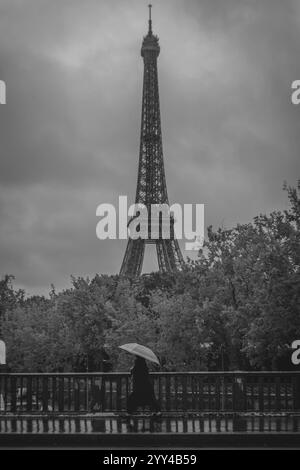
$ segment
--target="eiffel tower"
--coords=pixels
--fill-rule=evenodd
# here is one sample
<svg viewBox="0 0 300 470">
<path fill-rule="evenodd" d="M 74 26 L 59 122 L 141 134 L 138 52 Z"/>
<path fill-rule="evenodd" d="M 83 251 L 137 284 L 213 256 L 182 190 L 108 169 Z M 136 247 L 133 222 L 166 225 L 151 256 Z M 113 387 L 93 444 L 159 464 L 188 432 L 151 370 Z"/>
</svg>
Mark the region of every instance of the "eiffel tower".
<svg viewBox="0 0 300 470">
<path fill-rule="evenodd" d="M 157 64 L 157 58 L 160 52 L 159 39 L 152 33 L 151 5 L 149 5 L 148 33 L 143 39 L 141 53 L 144 63 L 144 70 L 141 127 L 139 161 L 137 184 L 135 203 L 145 205 L 148 211 L 148 238 L 129 238 L 121 269 L 120 275 L 135 277 L 141 274 L 145 248 L 145 244 L 156 244 L 156 248 L 159 270 L 163 272 L 178 270 L 183 266 L 184 262 L 178 242 L 174 235 L 174 216 L 169 216 L 170 238 L 162 238 L 162 226 L 164 222 L 161 215 L 157 220 L 151 220 L 151 205 L 158 204 L 165 204 L 169 207 L 163 157 L 158 81 Z M 151 230 L 156 224 L 159 235 L 151 236 Z M 129 228 L 133 218 L 128 223 Z"/>
</svg>

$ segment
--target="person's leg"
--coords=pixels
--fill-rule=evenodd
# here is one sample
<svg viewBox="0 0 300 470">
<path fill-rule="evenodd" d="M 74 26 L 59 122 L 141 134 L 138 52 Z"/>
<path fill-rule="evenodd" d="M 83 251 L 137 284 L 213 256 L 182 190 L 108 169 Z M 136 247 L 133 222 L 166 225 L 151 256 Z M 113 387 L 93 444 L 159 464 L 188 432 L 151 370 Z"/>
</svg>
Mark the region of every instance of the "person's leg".
<svg viewBox="0 0 300 470">
<path fill-rule="evenodd" d="M 158 401 L 155 397 L 154 395 L 152 398 L 150 407 L 152 411 L 159 412 L 160 410 L 160 406 Z"/>
<path fill-rule="evenodd" d="M 151 411 L 155 411 L 156 412 L 160 411 L 160 408 L 159 403 L 155 396 L 154 391 L 152 387 L 149 387 L 147 395 L 145 397 L 145 405 L 147 405 L 149 406 Z"/>
<path fill-rule="evenodd" d="M 132 413 L 137 410 L 138 404 L 137 398 L 134 392 L 129 395 L 127 403 L 127 411 L 128 413 Z"/>
<path fill-rule="evenodd" d="M 151 406 L 150 404 L 151 409 L 155 411 L 155 412 L 159 412 L 160 410 L 160 405 L 157 399 L 156 399 L 153 387 L 151 387 L 151 392 L 150 396 Z"/>
</svg>

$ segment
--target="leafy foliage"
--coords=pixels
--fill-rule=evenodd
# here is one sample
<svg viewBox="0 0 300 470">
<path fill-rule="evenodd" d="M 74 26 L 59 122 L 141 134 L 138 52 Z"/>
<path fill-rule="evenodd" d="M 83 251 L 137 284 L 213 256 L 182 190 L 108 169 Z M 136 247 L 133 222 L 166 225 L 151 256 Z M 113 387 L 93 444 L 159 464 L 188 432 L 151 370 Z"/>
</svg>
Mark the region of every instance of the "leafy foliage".
<svg viewBox="0 0 300 470">
<path fill-rule="evenodd" d="M 183 271 L 175 273 L 153 273 L 133 280 L 112 276 L 97 276 L 93 279 L 72 278 L 72 287 L 59 293 L 52 289 L 48 298 L 36 296 L 26 298 L 24 292 L 13 288 L 13 276 L 6 276 L 0 283 L 0 317 L 2 324 L 2 335 L 7 344 L 8 361 L 14 371 L 24 371 L 100 370 L 104 348 L 109 354 L 116 370 L 128 369 L 133 359 L 117 347 L 125 342 L 137 342 L 147 345 L 159 355 L 163 370 L 245 369 L 288 368 L 292 341 L 300 337 L 300 307 L 299 303 L 300 277 L 300 182 L 297 189 L 285 186 L 289 201 L 289 209 L 282 212 L 276 211 L 268 215 L 259 215 L 250 223 L 215 231 L 209 226 L 207 240 L 196 261 L 188 261 Z"/>
</svg>

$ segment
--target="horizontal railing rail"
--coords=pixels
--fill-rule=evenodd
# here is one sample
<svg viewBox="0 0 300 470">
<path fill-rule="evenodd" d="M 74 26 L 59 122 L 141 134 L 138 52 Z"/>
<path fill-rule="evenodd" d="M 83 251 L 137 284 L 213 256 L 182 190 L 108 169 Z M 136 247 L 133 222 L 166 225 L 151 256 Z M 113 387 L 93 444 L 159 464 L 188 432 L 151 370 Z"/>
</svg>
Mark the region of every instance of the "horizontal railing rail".
<svg viewBox="0 0 300 470">
<path fill-rule="evenodd" d="M 150 374 L 156 396 L 160 404 L 162 411 L 205 412 L 287 412 L 300 411 L 300 372 L 251 372 L 237 371 L 235 372 L 155 372 Z M 130 374 L 125 372 L 105 373 L 0 373 L 0 414 L 11 413 L 43 413 L 47 414 L 66 413 L 89 413 L 94 411 L 107 412 L 126 412 L 128 397 L 132 390 L 132 386 Z"/>
</svg>

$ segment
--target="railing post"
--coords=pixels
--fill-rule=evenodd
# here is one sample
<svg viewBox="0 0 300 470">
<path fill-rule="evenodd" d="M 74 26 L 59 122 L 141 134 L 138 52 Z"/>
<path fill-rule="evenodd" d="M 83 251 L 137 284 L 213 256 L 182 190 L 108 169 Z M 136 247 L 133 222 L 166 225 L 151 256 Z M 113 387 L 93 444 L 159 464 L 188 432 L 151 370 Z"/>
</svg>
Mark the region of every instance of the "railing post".
<svg viewBox="0 0 300 470">
<path fill-rule="evenodd" d="M 52 386 L 52 394 L 51 392 L 52 398 L 52 410 L 55 411 L 56 411 L 57 395 L 57 383 L 56 376 L 55 376 L 53 377 L 52 378 L 51 384 Z"/>
<path fill-rule="evenodd" d="M 299 375 L 297 374 L 293 379 L 293 410 L 295 411 L 299 411 L 300 409 L 300 373 Z"/>
<path fill-rule="evenodd" d="M 125 396 L 125 407 L 127 407 L 128 399 L 130 392 L 130 379 L 128 375 L 126 378 Z"/>
<path fill-rule="evenodd" d="M 32 411 L 32 376 L 27 376 L 26 391 L 26 409 L 28 412 Z"/>
<path fill-rule="evenodd" d="M 112 411 L 113 407 L 113 380 L 111 376 L 109 378 L 109 411 Z"/>
<path fill-rule="evenodd" d="M 72 378 L 68 377 L 67 382 L 67 394 L 68 400 L 67 398 L 68 404 L 68 411 L 71 411 L 72 409 L 72 402 L 71 385 L 71 379 Z"/>
<path fill-rule="evenodd" d="M 166 395 L 166 411 L 170 411 L 170 378 L 167 374 L 166 379 L 165 387 Z"/>
<path fill-rule="evenodd" d="M 84 411 L 86 412 L 88 411 L 89 403 L 89 377 L 87 376 L 85 376 L 84 381 L 84 387 L 85 391 L 84 398 L 85 398 L 84 403 Z"/>
<path fill-rule="evenodd" d="M 188 377 L 184 376 L 182 378 L 182 400 L 183 410 L 186 411 L 188 410 L 187 390 L 187 378 Z"/>
<path fill-rule="evenodd" d="M 276 397 L 275 401 L 275 405 L 276 411 L 280 411 L 281 409 L 281 379 L 279 375 L 275 380 L 275 397 Z"/>
<path fill-rule="evenodd" d="M 105 379 L 104 375 L 102 375 L 101 380 L 101 394 L 102 408 L 102 412 L 106 411 L 106 387 L 107 381 Z"/>
<path fill-rule="evenodd" d="M 43 412 L 47 412 L 48 410 L 48 377 L 46 376 L 44 376 L 42 382 L 42 408 Z"/>
<path fill-rule="evenodd" d="M 122 407 L 121 404 L 121 389 L 122 391 L 121 382 L 122 378 L 121 377 L 117 377 L 116 380 L 116 395 L 117 393 L 116 401 L 116 405 L 117 411 L 120 411 Z"/>
<path fill-rule="evenodd" d="M 160 404 L 161 408 L 162 406 L 162 391 L 161 376 L 159 376 L 158 379 L 158 400 Z"/>
<path fill-rule="evenodd" d="M 0 378 L 0 411 L 6 411 L 6 377 L 5 375 L 1 375 Z M 1 370 L 1 365 L 0 367 L 0 372 Z"/>
<path fill-rule="evenodd" d="M 222 398 L 221 403 L 221 409 L 222 411 L 226 411 L 227 405 L 227 384 L 225 375 L 223 374 L 221 378 L 221 385 L 220 383 L 221 390 L 221 394 Z"/>
<path fill-rule="evenodd" d="M 197 410 L 199 411 L 203 411 L 204 409 L 204 404 L 203 385 L 203 379 L 201 376 L 197 378 Z"/>
<path fill-rule="evenodd" d="M 80 384 L 79 380 L 74 380 L 74 409 L 75 411 L 79 411 L 80 407 Z"/>
<path fill-rule="evenodd" d="M 194 376 L 192 376 L 191 379 L 191 402 L 192 410 L 194 411 L 196 407 L 195 406 L 195 389 Z"/>
<path fill-rule="evenodd" d="M 64 411 L 64 379 L 63 377 L 59 377 L 58 382 L 58 409 L 60 412 Z"/>
<path fill-rule="evenodd" d="M 216 411 L 220 411 L 221 407 L 221 396 L 220 377 L 217 376 L 216 378 L 215 385 L 215 401 Z"/>
<path fill-rule="evenodd" d="M 11 376 L 11 389 L 10 387 L 11 393 L 11 410 L 12 412 L 16 412 L 16 406 L 17 402 L 16 398 L 17 392 L 16 382 L 16 378 L 15 376 Z"/>
<path fill-rule="evenodd" d="M 264 410 L 264 382 L 263 377 L 260 376 L 258 379 L 258 400 L 259 412 L 263 412 Z M 254 409 L 253 411 L 255 411 Z"/>
<path fill-rule="evenodd" d="M 0 411 L 5 411 L 5 376 L 1 375 L 3 376 L 0 376 Z"/>
</svg>

